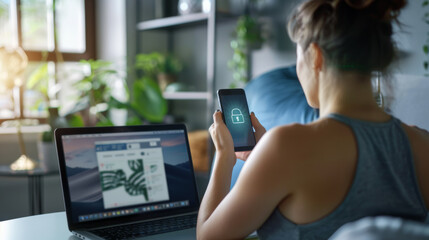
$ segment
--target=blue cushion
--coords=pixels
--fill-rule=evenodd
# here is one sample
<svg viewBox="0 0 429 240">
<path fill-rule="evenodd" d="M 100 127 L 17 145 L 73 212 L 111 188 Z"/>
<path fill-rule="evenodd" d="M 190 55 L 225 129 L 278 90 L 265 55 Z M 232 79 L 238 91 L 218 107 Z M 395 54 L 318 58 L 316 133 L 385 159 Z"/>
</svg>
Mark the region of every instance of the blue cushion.
<svg viewBox="0 0 429 240">
<path fill-rule="evenodd" d="M 298 79 L 296 72 L 296 66 L 287 67 L 276 69 L 263 74 L 249 82 L 245 88 L 245 89 L 250 111 L 254 112 L 264 127 L 268 130 L 276 126 L 293 123 L 299 123 L 304 124 L 312 121 L 318 118 L 318 111 L 310 107 L 307 102 L 303 91 Z"/>
<path fill-rule="evenodd" d="M 319 117 L 318 110 L 311 108 L 308 104 L 296 73 L 296 66 L 290 66 L 273 70 L 263 74 L 250 81 L 245 88 L 246 95 L 248 102 L 250 111 L 253 111 L 263 126 L 268 130 L 276 126 L 293 123 L 299 123 L 304 124 L 313 121 Z M 242 160 L 238 160 L 233 170 L 231 188 L 233 187 L 244 163 Z"/>
</svg>

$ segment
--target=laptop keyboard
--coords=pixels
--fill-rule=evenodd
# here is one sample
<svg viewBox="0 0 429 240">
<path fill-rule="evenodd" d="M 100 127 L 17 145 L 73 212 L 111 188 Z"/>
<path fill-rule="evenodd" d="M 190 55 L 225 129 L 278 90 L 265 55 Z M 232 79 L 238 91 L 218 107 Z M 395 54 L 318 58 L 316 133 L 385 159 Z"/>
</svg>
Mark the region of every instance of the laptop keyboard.
<svg viewBox="0 0 429 240">
<path fill-rule="evenodd" d="M 103 229 L 93 230 L 90 232 L 107 240 L 128 239 L 132 239 L 152 235 L 181 230 L 194 227 L 196 226 L 197 214 L 191 214 L 193 215 L 188 215 L 156 220 L 148 222 L 120 226 Z"/>
</svg>

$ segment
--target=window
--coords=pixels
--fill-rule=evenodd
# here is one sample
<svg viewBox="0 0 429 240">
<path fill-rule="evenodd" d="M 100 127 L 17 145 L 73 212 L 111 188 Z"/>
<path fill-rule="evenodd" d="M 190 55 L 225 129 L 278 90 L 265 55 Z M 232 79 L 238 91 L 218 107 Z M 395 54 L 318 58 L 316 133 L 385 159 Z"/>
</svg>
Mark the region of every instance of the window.
<svg viewBox="0 0 429 240">
<path fill-rule="evenodd" d="M 12 47 L 21 46 L 25 51 L 30 61 L 40 61 L 44 60 L 57 62 L 61 60 L 70 61 L 77 61 L 81 59 L 88 59 L 95 58 L 95 17 L 94 0 L 0 0 L 0 46 Z M 63 59 L 58 59 L 58 53 L 61 53 Z"/>
<path fill-rule="evenodd" d="M 29 61 L 28 67 L 22 77 L 26 81 L 36 69 L 42 66 L 46 66 L 49 78 L 46 82 L 51 91 L 51 96 L 59 93 L 51 90 L 58 80 L 54 75 L 58 76 L 62 66 L 69 64 L 76 65 L 74 62 L 84 59 L 95 59 L 95 0 L 0 0 L 0 47 L 13 48 L 19 46 L 24 49 Z M 46 103 L 35 106 L 35 103 L 42 102 L 40 94 L 35 91 L 26 90 L 21 100 L 24 104 L 24 116 L 29 117 L 41 117 L 46 116 L 46 109 L 40 112 L 41 105 L 46 107 Z M 0 93 L 0 118 L 13 118 L 17 116 L 13 101 L 15 99 L 13 91 Z M 61 96 L 53 96 L 56 98 L 61 98 Z"/>
</svg>

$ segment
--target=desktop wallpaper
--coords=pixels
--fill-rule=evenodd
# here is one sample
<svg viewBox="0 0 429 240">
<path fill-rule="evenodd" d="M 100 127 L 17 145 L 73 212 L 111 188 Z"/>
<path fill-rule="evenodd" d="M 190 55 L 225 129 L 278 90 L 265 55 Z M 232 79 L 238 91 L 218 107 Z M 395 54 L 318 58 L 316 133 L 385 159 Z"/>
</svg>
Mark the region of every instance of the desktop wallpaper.
<svg viewBox="0 0 429 240">
<path fill-rule="evenodd" d="M 107 210 L 103 202 L 103 185 L 101 183 L 100 172 L 97 160 L 97 153 L 95 147 L 96 141 L 109 141 L 134 140 L 152 138 L 159 138 L 164 162 L 163 168 L 166 174 L 166 179 L 168 191 L 168 202 L 188 200 L 191 206 L 198 204 L 198 197 L 194 185 L 194 176 L 192 173 L 192 165 L 189 159 L 184 132 L 164 134 L 164 133 L 149 135 L 128 135 L 95 137 L 73 138 L 63 138 L 63 145 L 66 164 L 66 170 L 69 181 L 69 187 L 71 202 L 71 207 L 74 214 L 72 217 L 73 221 L 77 222 L 79 216 L 95 213 L 99 213 Z M 140 158 L 133 162 L 129 162 L 130 168 L 139 168 L 141 163 Z M 158 199 L 167 199 L 164 195 Z M 123 208 L 129 208 L 129 205 Z M 119 211 L 122 208 L 118 207 Z"/>
</svg>

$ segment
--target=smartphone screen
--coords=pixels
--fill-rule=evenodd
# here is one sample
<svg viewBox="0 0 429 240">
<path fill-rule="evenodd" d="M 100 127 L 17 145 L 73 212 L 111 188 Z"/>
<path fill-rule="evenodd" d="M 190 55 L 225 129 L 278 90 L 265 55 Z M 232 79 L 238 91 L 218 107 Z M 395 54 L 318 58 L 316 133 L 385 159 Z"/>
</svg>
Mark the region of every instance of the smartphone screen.
<svg viewBox="0 0 429 240">
<path fill-rule="evenodd" d="M 227 126 L 233 138 L 234 146 L 235 151 L 243 151 L 252 150 L 256 143 L 254 135 L 253 129 L 250 118 L 250 115 L 244 90 L 242 89 L 219 89 L 218 94 L 219 104 L 221 108 L 226 126 Z"/>
</svg>

